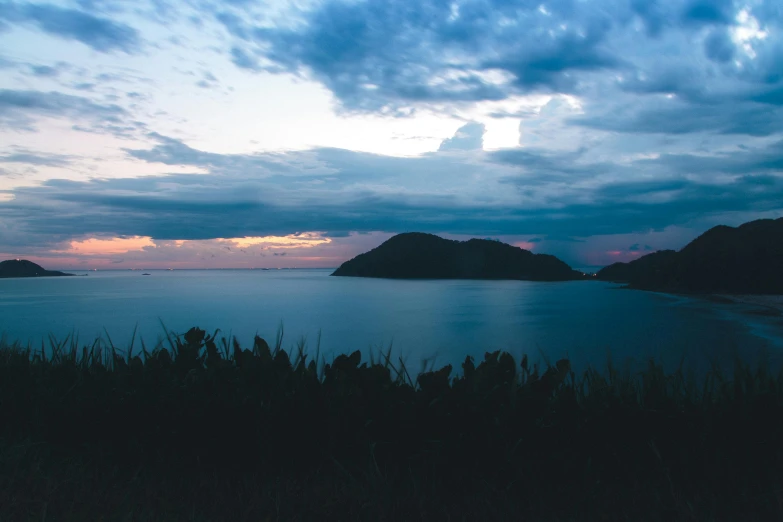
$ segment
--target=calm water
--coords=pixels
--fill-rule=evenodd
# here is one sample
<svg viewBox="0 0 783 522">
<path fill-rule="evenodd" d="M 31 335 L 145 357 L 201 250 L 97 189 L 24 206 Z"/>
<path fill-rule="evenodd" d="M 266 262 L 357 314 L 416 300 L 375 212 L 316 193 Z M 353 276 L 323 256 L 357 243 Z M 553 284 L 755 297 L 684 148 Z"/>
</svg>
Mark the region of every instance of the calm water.
<svg viewBox="0 0 783 522">
<path fill-rule="evenodd" d="M 107 331 L 116 345 L 127 346 L 135 324 L 148 347 L 163 339 L 161 319 L 170 330 L 181 334 L 192 326 L 235 334 L 243 345 L 249 345 L 256 332 L 272 344 L 281 321 L 285 329 L 284 346 L 289 349 L 304 336 L 312 353 L 320 330 L 322 353 L 330 356 L 359 349 L 365 354 L 393 342 L 393 353 L 404 357 L 410 369 L 419 371 L 422 359 L 436 355 L 436 366 L 461 363 L 467 354 L 481 359 L 484 352 L 499 349 L 541 360 L 541 353 L 553 359 L 568 355 L 578 369 L 589 363 L 604 368 L 608 349 L 615 361 L 658 359 L 669 368 L 675 367 L 684 349 L 692 365 L 702 368 L 710 356 L 725 364 L 735 349 L 752 362 L 764 348 L 771 352 L 773 362 L 780 361 L 783 353 L 783 328 L 780 318 L 756 317 L 743 312 L 742 307 L 658 294 L 618 289 L 616 285 L 594 282 L 541 283 L 510 281 L 404 281 L 327 277 L 331 270 L 262 270 L 152 271 L 145 277 L 138 271 L 98 271 L 85 277 L 0 280 L 0 329 L 10 339 L 39 344 L 50 333 L 61 339 L 74 330 L 85 343 Z"/>
</svg>

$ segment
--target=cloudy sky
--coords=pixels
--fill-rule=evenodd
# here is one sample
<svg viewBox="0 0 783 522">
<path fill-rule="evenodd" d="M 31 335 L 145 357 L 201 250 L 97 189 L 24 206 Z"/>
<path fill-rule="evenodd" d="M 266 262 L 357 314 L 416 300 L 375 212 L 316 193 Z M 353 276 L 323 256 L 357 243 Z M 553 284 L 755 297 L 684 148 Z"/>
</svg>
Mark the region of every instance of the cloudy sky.
<svg viewBox="0 0 783 522">
<path fill-rule="evenodd" d="M 778 0 L 521 0 L 83 0 L 36 3 L 0 0 L 0 258 L 28 258 L 51 268 L 112 268 L 334 266 L 402 231 L 426 231 L 453 238 L 492 237 L 560 257 L 575 267 L 602 265 L 664 248 L 679 248 L 711 226 L 783 215 L 783 3 Z"/>
</svg>

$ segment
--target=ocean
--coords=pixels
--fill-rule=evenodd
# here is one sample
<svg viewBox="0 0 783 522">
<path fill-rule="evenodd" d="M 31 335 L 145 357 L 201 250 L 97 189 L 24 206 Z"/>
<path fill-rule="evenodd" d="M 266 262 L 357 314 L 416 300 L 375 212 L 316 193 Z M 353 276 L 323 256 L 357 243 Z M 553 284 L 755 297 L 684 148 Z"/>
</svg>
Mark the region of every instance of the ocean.
<svg viewBox="0 0 783 522">
<path fill-rule="evenodd" d="M 712 359 L 729 370 L 734 352 L 753 364 L 766 352 L 773 363 L 779 363 L 783 354 L 783 318 L 749 314 L 750 307 L 710 302 L 706 300 L 623 289 L 618 285 L 596 281 L 550 282 L 447 280 L 395 280 L 331 277 L 328 269 L 253 270 L 167 270 L 72 272 L 86 276 L 73 277 L 0 280 L 0 332 L 10 341 L 47 347 L 49 334 L 60 340 L 77 334 L 80 345 L 89 344 L 98 336 L 109 337 L 117 347 L 127 347 L 137 327 L 136 351 L 142 338 L 148 350 L 166 341 L 163 326 L 179 335 L 194 326 L 226 336 L 234 336 L 248 349 L 256 333 L 272 344 L 282 326 L 284 349 L 291 350 L 301 341 L 312 356 L 318 346 L 327 363 L 338 354 L 361 350 L 364 360 L 391 346 L 394 360 L 402 357 L 410 372 L 418 372 L 426 365 L 454 364 L 456 372 L 468 354 L 479 362 L 487 351 L 505 350 L 517 357 L 527 353 L 532 362 L 568 357 L 577 372 L 589 365 L 603 370 L 609 353 L 617 366 L 627 362 L 637 369 L 651 358 L 674 370 L 684 353 L 686 364 L 701 373 Z"/>
</svg>

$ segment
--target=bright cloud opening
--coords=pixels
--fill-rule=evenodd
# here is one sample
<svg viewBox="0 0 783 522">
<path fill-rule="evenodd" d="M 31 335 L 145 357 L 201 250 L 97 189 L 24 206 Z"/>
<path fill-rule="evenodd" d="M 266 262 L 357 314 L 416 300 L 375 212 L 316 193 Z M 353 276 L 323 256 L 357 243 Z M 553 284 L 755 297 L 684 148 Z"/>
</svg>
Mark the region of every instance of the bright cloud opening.
<svg viewBox="0 0 783 522">
<path fill-rule="evenodd" d="M 754 40 L 762 40 L 769 36 L 767 32 L 762 30 L 757 19 L 751 15 L 747 9 L 742 9 L 737 15 L 736 20 L 738 25 L 732 29 L 731 34 L 733 41 L 745 51 L 749 58 L 756 59 L 756 53 L 752 45 Z"/>
</svg>

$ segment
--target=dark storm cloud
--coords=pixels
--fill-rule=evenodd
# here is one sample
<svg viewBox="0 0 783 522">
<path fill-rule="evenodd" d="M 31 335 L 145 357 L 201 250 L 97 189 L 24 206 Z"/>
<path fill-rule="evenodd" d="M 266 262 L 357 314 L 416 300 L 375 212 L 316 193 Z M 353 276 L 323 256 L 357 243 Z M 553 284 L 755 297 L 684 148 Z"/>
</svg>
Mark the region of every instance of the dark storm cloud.
<svg viewBox="0 0 783 522">
<path fill-rule="evenodd" d="M 691 0 L 686 3 L 682 12 L 682 20 L 687 24 L 691 24 L 699 26 L 716 24 L 722 25 L 731 23 L 735 12 L 734 9 L 733 0 Z"/>
<path fill-rule="evenodd" d="M 237 15 L 219 9 L 216 18 L 237 41 L 231 51 L 232 59 L 238 67 L 259 70 L 257 57 L 293 73 L 307 71 L 331 90 L 346 108 L 353 110 L 378 110 L 408 103 L 447 101 L 455 102 L 504 99 L 512 92 L 571 90 L 577 87 L 572 73 L 604 70 L 619 66 L 624 60 L 602 46 L 613 24 L 611 11 L 618 2 L 587 6 L 568 1 L 549 2 L 544 9 L 539 9 L 540 2 L 516 2 L 500 0 L 453 3 L 429 0 L 418 2 L 394 0 L 387 2 L 349 2 L 327 1 L 300 15 L 304 23 L 289 27 L 254 26 Z M 509 81 L 493 82 L 481 74 L 492 69 L 510 75 Z"/>
<path fill-rule="evenodd" d="M 183 199 L 137 195 L 84 194 L 94 189 L 87 183 L 75 188 L 82 193 L 62 193 L 63 187 L 50 184 L 34 189 L 20 189 L 15 192 L 17 199 L 0 207 L 3 216 L 10 220 L 24 220 L 22 229 L 37 234 L 98 233 L 126 235 L 147 235 L 160 239 L 202 239 L 292 233 L 297 230 L 322 229 L 398 232 L 408 230 L 461 234 L 532 234 L 587 236 L 657 230 L 707 214 L 724 212 L 776 210 L 783 204 L 783 181 L 779 178 L 746 177 L 722 186 L 692 184 L 682 187 L 676 198 L 659 203 L 646 203 L 616 196 L 618 192 L 642 197 L 644 188 L 633 194 L 625 187 L 597 191 L 592 203 L 566 203 L 559 208 L 524 209 L 508 207 L 488 208 L 482 206 L 460 207 L 445 197 L 440 204 L 420 204 L 412 198 L 369 195 L 353 197 L 339 206 L 323 201 L 313 202 L 307 209 L 286 207 L 272 202 L 242 200 L 237 198 L 230 202 L 187 201 Z"/>
<path fill-rule="evenodd" d="M 38 153 L 27 151 L 22 151 L 0 156 L 0 163 L 17 163 L 37 166 L 60 167 L 68 166 L 73 160 L 71 156 L 55 154 L 42 153 Z"/>
<path fill-rule="evenodd" d="M 153 148 L 146 150 L 125 149 L 131 157 L 152 163 L 160 163 L 168 165 L 187 165 L 208 168 L 218 171 L 223 171 L 227 169 L 250 168 L 257 172 L 269 173 L 281 165 L 273 160 L 276 155 L 225 155 L 200 151 L 192 148 L 177 140 L 155 133 L 147 135 L 158 142 Z"/>
<path fill-rule="evenodd" d="M 666 27 L 671 25 L 672 15 L 670 7 L 663 2 L 646 0 L 631 0 L 630 6 L 634 14 L 641 19 L 645 27 L 647 36 L 651 38 L 659 38 Z"/>
<path fill-rule="evenodd" d="M 774 105 L 783 106 L 783 86 L 771 88 L 752 97 L 752 100 L 755 101 L 766 104 Z"/>
<path fill-rule="evenodd" d="M 155 22 L 159 22 L 170 23 L 178 18 L 177 14 L 186 2 L 174 0 L 150 0 L 146 1 L 136 0 L 75 0 L 83 11 L 89 12 L 94 14 L 99 13 L 111 17 L 116 17 L 129 12 Z"/>
<path fill-rule="evenodd" d="M 78 41 L 100 52 L 122 51 L 128 53 L 132 53 L 140 50 L 141 42 L 139 34 L 135 29 L 125 24 L 77 10 L 64 8 L 49 4 L 22 3 L 16 2 L 0 2 L 0 20 L 4 20 L 9 23 L 30 24 L 47 33 L 61 38 Z"/>
<path fill-rule="evenodd" d="M 783 172 L 783 141 L 779 141 L 760 147 L 742 147 L 738 150 L 727 152 L 717 152 L 709 155 L 701 154 L 662 154 L 653 159 L 640 159 L 635 162 L 636 168 L 651 168 L 660 175 L 691 175 L 703 178 L 709 178 L 724 174 L 737 175 L 750 173 L 769 174 L 779 174 Z"/>
<path fill-rule="evenodd" d="M 722 29 L 713 30 L 706 39 L 704 45 L 705 55 L 713 61 L 723 63 L 727 62 L 734 58 L 736 50 L 734 43 L 731 39 L 730 35 L 727 30 Z"/>
<path fill-rule="evenodd" d="M 59 77 L 64 73 L 72 69 L 71 65 L 65 62 L 59 62 L 50 64 L 30 63 L 5 59 L 0 55 L 0 69 L 7 68 L 11 68 L 15 69 L 22 74 L 29 77 L 45 79 L 55 79 Z"/>
<path fill-rule="evenodd" d="M 0 89 L 0 127 L 7 126 L 22 126 L 31 127 L 34 116 L 42 116 L 71 118 L 75 120 L 90 120 L 102 123 L 119 124 L 127 115 L 126 110 L 115 104 L 98 104 L 86 98 L 55 92 L 44 92 L 28 90 L 20 90 Z"/>
<path fill-rule="evenodd" d="M 76 90 L 85 91 L 93 91 L 96 86 L 96 84 L 95 83 L 85 82 L 79 82 L 81 83 L 72 84 L 71 87 L 72 88 Z"/>
<path fill-rule="evenodd" d="M 248 27 L 242 18 L 231 12 L 222 11 L 216 14 L 215 17 L 232 35 L 243 40 L 248 40 L 250 36 Z"/>
<path fill-rule="evenodd" d="M 258 71 L 261 70 L 257 59 L 251 56 L 242 49 L 234 46 L 231 50 L 231 60 L 237 67 L 254 71 Z"/>
<path fill-rule="evenodd" d="M 616 167 L 608 177 L 600 163 L 562 161 L 575 171 L 570 183 L 528 173 L 527 168 L 494 161 L 497 153 L 472 152 L 474 170 L 462 174 L 453 170 L 459 163 L 452 154 L 433 154 L 418 158 L 394 158 L 334 149 L 322 149 L 284 154 L 223 155 L 198 151 L 172 139 L 158 136 L 159 145 L 147 151 L 130 151 L 136 158 L 202 167 L 211 173 L 81 181 L 51 180 L 38 187 L 21 187 L 13 190 L 14 199 L 0 204 L 0 219 L 26 234 L 57 237 L 92 233 L 149 236 L 158 239 L 196 239 L 289 234 L 304 230 L 324 230 L 338 237 L 348 231 L 411 231 L 480 235 L 543 235 L 563 238 L 660 230 L 710 216 L 739 212 L 775 212 L 783 208 L 783 176 L 776 172 L 753 169 L 780 160 L 781 144 L 727 153 L 713 165 L 716 171 L 737 172 L 744 166 L 746 172 L 717 181 L 667 172 L 672 162 L 697 165 L 698 156 L 683 155 L 636 161 L 622 168 Z M 634 171 L 657 172 L 657 177 L 630 176 Z M 447 188 L 441 172 L 453 172 Z M 438 171 L 430 182 L 426 177 L 433 169 Z M 449 192 L 451 186 L 461 187 L 461 191 Z M 483 178 L 473 179 L 478 172 Z"/>
<path fill-rule="evenodd" d="M 50 66 L 42 65 L 31 65 L 30 69 L 33 75 L 40 77 L 54 77 L 58 76 L 61 72 L 59 68 Z"/>
<path fill-rule="evenodd" d="M 704 132 L 756 136 L 769 136 L 783 131 L 783 108 L 778 108 L 759 103 L 736 101 L 732 103 L 716 104 L 700 104 L 683 102 L 677 99 L 662 99 L 658 99 L 618 105 L 602 113 L 588 111 L 586 115 L 569 118 L 569 123 L 600 130 L 633 133 L 682 134 Z"/>
<path fill-rule="evenodd" d="M 522 187 L 534 182 L 553 183 L 561 183 L 576 182 L 594 178 L 599 175 L 604 174 L 616 173 L 627 168 L 611 163 L 604 162 L 596 163 L 586 163 L 583 159 L 585 149 L 565 152 L 531 148 L 504 149 L 488 152 L 485 159 L 489 162 L 518 167 L 525 174 L 520 176 L 516 174 L 502 178 L 500 182 L 515 184 Z"/>
<path fill-rule="evenodd" d="M 384 2 L 348 2 L 328 0 L 290 12 L 291 23 L 256 23 L 249 6 L 215 6 L 213 16 L 232 37 L 231 60 L 239 67 L 253 71 L 270 70 L 309 75 L 332 91 L 344 109 L 399 114 L 401 107 L 497 100 L 531 92 L 569 93 L 606 99 L 608 87 L 639 93 L 670 92 L 690 101 L 703 89 L 715 89 L 764 96 L 782 81 L 783 48 L 777 30 L 750 42 L 755 51 L 748 55 L 731 34 L 742 22 L 741 12 L 756 17 L 761 27 L 780 26 L 783 19 L 777 0 L 761 0 L 748 7 L 729 0 L 621 0 L 555 1 L 467 0 L 462 2 L 393 0 Z M 615 75 L 638 80 L 610 87 Z"/>
</svg>

